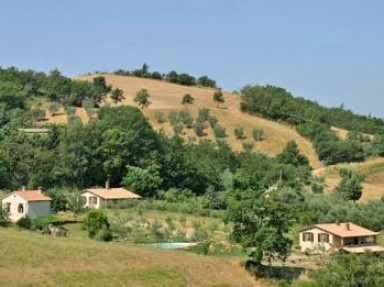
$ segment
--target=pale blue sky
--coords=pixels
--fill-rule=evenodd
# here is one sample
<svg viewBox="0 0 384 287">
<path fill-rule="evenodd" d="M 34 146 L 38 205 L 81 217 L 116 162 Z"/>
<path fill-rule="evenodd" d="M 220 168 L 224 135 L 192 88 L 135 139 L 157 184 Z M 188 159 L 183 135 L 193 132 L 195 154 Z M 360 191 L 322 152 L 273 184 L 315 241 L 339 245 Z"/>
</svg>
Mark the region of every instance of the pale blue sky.
<svg viewBox="0 0 384 287">
<path fill-rule="evenodd" d="M 314 100 L 326 105 L 339 106 L 342 102 L 346 107 L 362 113 L 384 117 L 383 105 L 384 97 L 384 0 L 324 0 L 320 1 L 300 0 L 161 0 L 125 0 L 94 1 L 68 0 L 62 1 L 44 0 L 2 1 L 0 11 L 0 66 L 48 71 L 56 67 L 69 77 L 97 70 L 112 71 L 121 68 L 131 70 L 139 67 L 144 62 L 148 63 L 151 69 L 167 73 L 172 69 L 198 76 L 206 74 L 217 80 L 218 84 L 228 91 L 238 89 L 247 84 L 271 84 L 284 87 L 295 95 Z"/>
</svg>

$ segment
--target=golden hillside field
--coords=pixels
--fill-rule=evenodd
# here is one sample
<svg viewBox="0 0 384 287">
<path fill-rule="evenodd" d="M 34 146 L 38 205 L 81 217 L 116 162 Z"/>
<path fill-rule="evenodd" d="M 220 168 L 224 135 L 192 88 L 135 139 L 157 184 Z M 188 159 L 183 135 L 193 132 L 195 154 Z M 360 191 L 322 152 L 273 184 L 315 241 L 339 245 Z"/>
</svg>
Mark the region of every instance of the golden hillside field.
<svg viewBox="0 0 384 287">
<path fill-rule="evenodd" d="M 64 238 L 45 236 L 35 232 L 23 231 L 12 228 L 0 228 L 0 286 L 101 286 L 224 286 L 241 286 L 245 287 L 260 286 L 246 271 L 241 268 L 239 263 L 232 262 L 227 259 L 203 256 L 181 251 L 169 251 L 131 244 L 113 243 L 103 243 L 88 239 L 70 237 Z"/>
<path fill-rule="evenodd" d="M 155 112 L 162 111 L 166 116 L 170 110 L 180 110 L 186 108 L 181 104 L 182 96 L 188 93 L 192 95 L 196 101 L 188 108 L 191 114 L 196 117 L 199 109 L 205 108 L 210 110 L 211 115 L 217 117 L 221 126 L 225 127 L 227 136 L 226 140 L 236 152 L 242 150 L 242 142 L 235 138 L 233 131 L 235 127 L 243 127 L 245 133 L 247 138 L 245 142 L 253 142 L 252 133 L 252 129 L 257 127 L 263 129 L 265 140 L 255 143 L 254 149 L 260 151 L 273 155 L 279 154 L 289 140 L 295 140 L 300 148 L 300 151 L 308 157 L 313 168 L 320 168 L 321 164 L 318 158 L 312 143 L 308 140 L 300 136 L 294 128 L 286 124 L 272 121 L 242 113 L 240 110 L 240 100 L 238 95 L 224 92 L 225 102 L 218 108 L 212 97 L 214 90 L 207 88 L 188 87 L 169 83 L 162 81 L 132 77 L 104 74 L 107 82 L 115 88 L 120 88 L 124 90 L 125 100 L 119 104 L 137 106 L 133 100 L 137 91 L 143 88 L 148 90 L 152 104 L 147 108 L 142 111 L 150 121 L 153 127 L 158 130 L 162 129 L 168 134 L 173 134 L 172 126 L 168 123 L 161 124 L 157 123 L 154 116 Z M 49 118 L 50 122 L 62 123 L 66 121 L 65 113 Z M 87 117 L 83 109 L 77 109 L 76 114 L 86 121 Z M 196 139 L 193 129 L 188 130 L 184 129 L 185 136 L 189 136 Z M 212 130 L 209 128 L 205 130 L 208 133 L 203 138 L 210 139 L 214 139 Z M 95 75 L 78 77 L 79 80 L 91 80 Z"/>
<path fill-rule="evenodd" d="M 322 176 L 325 178 L 326 192 L 331 193 L 340 181 L 339 170 L 343 168 L 363 172 L 366 176 L 365 180 L 363 184 L 363 193 L 360 202 L 366 202 L 373 199 L 380 199 L 384 194 L 384 158 L 377 158 L 360 163 L 340 164 L 319 169 L 314 171 L 314 174 L 318 176 Z"/>
</svg>

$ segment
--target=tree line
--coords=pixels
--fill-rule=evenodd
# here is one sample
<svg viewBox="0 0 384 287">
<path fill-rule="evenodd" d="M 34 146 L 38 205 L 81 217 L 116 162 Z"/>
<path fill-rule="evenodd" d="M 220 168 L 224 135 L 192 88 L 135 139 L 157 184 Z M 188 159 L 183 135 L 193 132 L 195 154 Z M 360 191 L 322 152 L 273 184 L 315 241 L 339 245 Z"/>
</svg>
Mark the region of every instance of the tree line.
<svg viewBox="0 0 384 287">
<path fill-rule="evenodd" d="M 344 162 L 349 162 L 362 161 L 369 157 L 373 156 L 382 155 L 384 151 L 383 139 L 384 131 L 384 121 L 381 119 L 358 115 L 342 108 L 327 108 L 319 105 L 318 103 L 300 98 L 296 98 L 284 89 L 272 86 L 256 86 L 246 86 L 241 91 L 241 110 L 248 113 L 261 115 L 274 120 L 280 120 L 295 125 L 300 133 L 313 141 L 320 160 L 327 164 L 334 164 Z M 331 130 L 331 125 L 350 130 L 348 137 L 344 140 L 340 138 Z M 373 139 L 363 133 L 370 133 L 374 135 Z"/>
<path fill-rule="evenodd" d="M 142 78 L 146 78 L 158 80 L 164 80 L 168 82 L 182 85 L 187 86 L 198 86 L 203 87 L 216 88 L 216 81 L 212 79 L 207 76 L 202 76 L 197 78 L 187 73 L 178 73 L 173 70 L 166 74 L 155 71 L 151 72 L 148 65 L 145 62 L 142 67 L 138 69 L 132 71 L 121 69 L 117 70 L 113 73 L 117 75 L 129 76 L 133 76 Z"/>
</svg>

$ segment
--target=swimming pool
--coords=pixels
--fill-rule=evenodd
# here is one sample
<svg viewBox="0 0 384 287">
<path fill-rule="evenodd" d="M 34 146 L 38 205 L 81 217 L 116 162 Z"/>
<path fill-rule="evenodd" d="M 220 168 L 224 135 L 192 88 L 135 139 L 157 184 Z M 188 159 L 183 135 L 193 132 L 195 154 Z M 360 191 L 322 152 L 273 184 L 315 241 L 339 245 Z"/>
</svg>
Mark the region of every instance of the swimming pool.
<svg viewBox="0 0 384 287">
<path fill-rule="evenodd" d="M 150 245 L 157 248 L 168 249 L 181 249 L 186 248 L 188 247 L 197 245 L 197 243 L 193 243 L 177 242 L 163 242 L 159 243 L 155 243 Z"/>
</svg>

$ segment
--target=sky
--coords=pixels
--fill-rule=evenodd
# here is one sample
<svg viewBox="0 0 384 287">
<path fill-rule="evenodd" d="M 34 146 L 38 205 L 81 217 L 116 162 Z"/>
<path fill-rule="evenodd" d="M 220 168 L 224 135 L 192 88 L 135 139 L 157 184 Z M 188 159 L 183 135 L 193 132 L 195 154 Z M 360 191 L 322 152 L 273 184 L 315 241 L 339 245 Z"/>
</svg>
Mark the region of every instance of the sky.
<svg viewBox="0 0 384 287">
<path fill-rule="evenodd" d="M 2 2 L 0 10 L 0 67 L 14 66 L 20 69 L 30 69 L 47 72 L 57 67 L 65 75 L 71 77 L 95 71 L 113 71 L 119 69 L 133 70 L 147 63 L 152 71 L 156 70 L 166 73 L 172 70 L 188 73 L 195 76 L 207 75 L 216 80 L 219 86 L 228 91 L 238 90 L 247 84 L 269 84 L 285 88 L 296 96 L 314 100 L 326 106 L 338 106 L 342 104 L 347 108 L 362 114 L 384 117 L 384 16 L 384 0 L 325 0 L 319 1 L 297 0 L 111 0 L 69 0 L 63 1 L 41 0 L 14 0 Z"/>
</svg>

